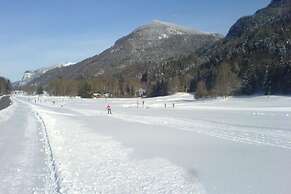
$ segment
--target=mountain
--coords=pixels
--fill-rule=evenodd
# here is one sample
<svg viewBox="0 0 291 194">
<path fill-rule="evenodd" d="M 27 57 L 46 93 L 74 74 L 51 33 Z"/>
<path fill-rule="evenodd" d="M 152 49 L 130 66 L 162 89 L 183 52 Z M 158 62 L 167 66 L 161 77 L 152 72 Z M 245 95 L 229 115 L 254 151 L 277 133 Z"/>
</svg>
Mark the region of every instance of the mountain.
<svg viewBox="0 0 291 194">
<path fill-rule="evenodd" d="M 225 38 L 215 34 L 205 33 L 190 29 L 166 22 L 156 21 L 138 28 L 128 35 L 116 41 L 114 45 L 100 54 L 87 59 L 71 66 L 53 69 L 32 80 L 29 84 L 49 85 L 55 95 L 59 93 L 55 91 L 61 84 L 63 88 L 72 87 L 70 94 L 76 93 L 76 80 L 90 82 L 81 84 L 92 91 L 109 92 L 117 96 L 133 96 L 138 88 L 145 88 L 149 91 L 147 95 L 165 95 L 169 93 L 180 91 L 196 91 L 197 97 L 210 96 L 218 96 L 254 94 L 291 94 L 291 0 L 272 0 L 268 6 L 259 10 L 253 15 L 240 18 L 230 29 Z M 64 88 L 60 94 L 66 94 Z M 53 80 L 57 80 L 50 85 Z"/>
<path fill-rule="evenodd" d="M 29 70 L 25 71 L 21 80 L 13 83 L 14 87 L 17 87 L 27 85 L 33 83 L 33 81 L 37 79 L 46 73 L 50 71 L 52 71 L 60 68 L 67 67 L 75 64 L 73 63 L 69 62 L 64 64 L 59 64 L 47 67 L 42 68 L 35 70 Z"/>
<path fill-rule="evenodd" d="M 115 79 L 126 74 L 126 79 L 134 79 L 142 73 L 146 72 L 148 68 L 150 68 L 162 62 L 171 58 L 176 58 L 189 55 L 202 47 L 207 47 L 223 37 L 221 35 L 201 32 L 196 30 L 190 29 L 166 22 L 158 21 L 153 21 L 152 23 L 139 27 L 129 34 L 116 41 L 114 45 L 100 54 L 87 59 L 69 67 L 55 69 L 47 72 L 39 77 L 35 78 L 32 83 L 45 85 L 54 80 L 60 77 L 64 79 L 79 79 L 100 78 Z"/>
<path fill-rule="evenodd" d="M 208 48 L 201 50 L 195 54 L 202 61 L 197 72 L 196 77 L 197 82 L 204 82 L 208 91 L 215 95 L 221 95 L 221 85 L 225 85 L 225 95 L 240 94 L 252 94 L 256 93 L 273 94 L 291 94 L 291 0 L 273 0 L 267 7 L 257 11 L 254 15 L 240 18 L 231 28 L 225 38 Z"/>
<path fill-rule="evenodd" d="M 186 56 L 192 53 L 201 47 L 209 45 L 218 40 L 220 38 L 215 34 L 203 33 L 198 31 L 189 29 L 165 22 L 155 21 L 148 25 L 141 26 L 128 35 L 118 40 L 113 46 L 102 53 L 101 54 L 84 61 L 79 64 L 80 68 L 77 70 L 96 77 L 101 72 L 112 71 L 111 69 L 115 67 L 119 69 L 124 69 L 129 66 L 139 64 L 143 65 L 149 63 L 159 63 L 170 58 L 176 58 L 182 56 Z"/>
</svg>

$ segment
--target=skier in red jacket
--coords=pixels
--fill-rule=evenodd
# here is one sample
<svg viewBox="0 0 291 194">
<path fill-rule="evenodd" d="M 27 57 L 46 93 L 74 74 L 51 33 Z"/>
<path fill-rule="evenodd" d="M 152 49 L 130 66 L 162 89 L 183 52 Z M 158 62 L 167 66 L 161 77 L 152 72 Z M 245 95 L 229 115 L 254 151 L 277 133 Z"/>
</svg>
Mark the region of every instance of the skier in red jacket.
<svg viewBox="0 0 291 194">
<path fill-rule="evenodd" d="M 106 108 L 108 113 L 108 114 L 112 114 L 111 109 L 111 107 L 109 103 Z"/>
</svg>

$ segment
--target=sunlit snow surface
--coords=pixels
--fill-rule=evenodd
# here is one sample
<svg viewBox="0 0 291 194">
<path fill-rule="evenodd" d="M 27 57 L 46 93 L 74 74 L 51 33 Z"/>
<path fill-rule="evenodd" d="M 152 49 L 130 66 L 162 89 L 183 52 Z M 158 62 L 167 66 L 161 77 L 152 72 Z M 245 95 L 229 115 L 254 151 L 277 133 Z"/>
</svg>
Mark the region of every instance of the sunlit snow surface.
<svg viewBox="0 0 291 194">
<path fill-rule="evenodd" d="M 50 179 L 49 188 L 43 188 L 49 193 L 188 193 L 239 194 L 258 193 L 271 194 L 275 193 L 286 194 L 291 193 L 291 133 L 291 97 L 272 96 L 268 97 L 259 96 L 255 97 L 223 98 L 195 101 L 191 95 L 182 93 L 171 96 L 145 99 L 83 99 L 64 97 L 31 97 L 19 96 L 13 98 L 14 104 L 7 109 L 0 112 L 0 122 L 7 124 L 8 120 L 14 117 L 20 107 L 34 116 L 34 121 L 38 127 L 46 154 L 44 158 L 46 166 L 49 171 L 42 176 Z M 112 106 L 113 115 L 107 115 L 105 107 L 109 102 Z"/>
</svg>

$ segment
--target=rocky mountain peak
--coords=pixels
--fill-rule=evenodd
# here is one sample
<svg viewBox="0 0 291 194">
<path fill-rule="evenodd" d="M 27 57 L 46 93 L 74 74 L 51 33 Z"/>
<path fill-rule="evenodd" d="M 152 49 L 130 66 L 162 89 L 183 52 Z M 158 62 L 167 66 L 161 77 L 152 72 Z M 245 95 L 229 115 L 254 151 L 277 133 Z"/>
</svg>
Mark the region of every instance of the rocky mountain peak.
<svg viewBox="0 0 291 194">
<path fill-rule="evenodd" d="M 122 61 L 122 63 L 130 64 L 137 63 L 144 63 L 148 61 L 152 61 L 159 62 L 165 59 L 169 58 L 183 55 L 187 55 L 194 52 L 203 46 L 209 45 L 222 38 L 218 34 L 205 33 L 192 29 L 185 27 L 180 26 L 172 23 L 155 20 L 150 23 L 139 27 L 129 34 L 116 41 L 114 45 L 109 49 L 105 51 L 98 56 L 98 61 L 102 60 L 102 64 L 106 64 L 116 58 L 119 58 L 112 61 Z M 115 64 L 120 65 L 120 62 Z"/>
<path fill-rule="evenodd" d="M 25 85 L 29 83 L 33 80 L 40 77 L 46 73 L 53 70 L 58 69 L 65 67 L 67 67 L 75 64 L 76 63 L 69 62 L 67 63 L 59 64 L 46 67 L 41 68 L 39 69 L 33 70 L 29 70 L 25 71 L 21 80 L 22 81 L 17 82 L 16 84 L 20 86 Z"/>
<path fill-rule="evenodd" d="M 137 29 L 132 32 L 135 33 L 140 34 L 143 36 L 148 36 L 148 38 L 157 36 L 161 38 L 165 38 L 172 35 L 176 35 L 193 34 L 197 35 L 204 34 L 210 34 L 208 33 L 201 32 L 195 29 L 185 27 L 174 24 L 175 23 L 166 22 L 158 20 L 154 20 L 150 23 L 139 27 Z"/>
</svg>

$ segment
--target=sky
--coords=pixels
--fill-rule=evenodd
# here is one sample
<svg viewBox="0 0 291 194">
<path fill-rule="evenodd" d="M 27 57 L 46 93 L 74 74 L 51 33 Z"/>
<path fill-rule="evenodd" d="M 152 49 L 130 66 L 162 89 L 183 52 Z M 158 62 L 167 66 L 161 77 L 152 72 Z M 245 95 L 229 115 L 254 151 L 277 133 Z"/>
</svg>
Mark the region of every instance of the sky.
<svg viewBox="0 0 291 194">
<path fill-rule="evenodd" d="M 214 32 L 223 34 L 227 33 L 229 29 L 240 17 L 253 14 L 257 10 L 264 7 L 270 3 L 270 0 L 185 0 L 46 0 L 0 0 L 0 76 L 4 76 L 13 81 L 21 79 L 24 71 L 37 69 L 43 67 L 70 62 L 77 62 L 97 54 L 113 45 L 115 41 L 121 37 L 126 35 L 141 25 L 147 24 L 154 20 L 160 20 L 174 23 L 206 32 Z"/>
</svg>

